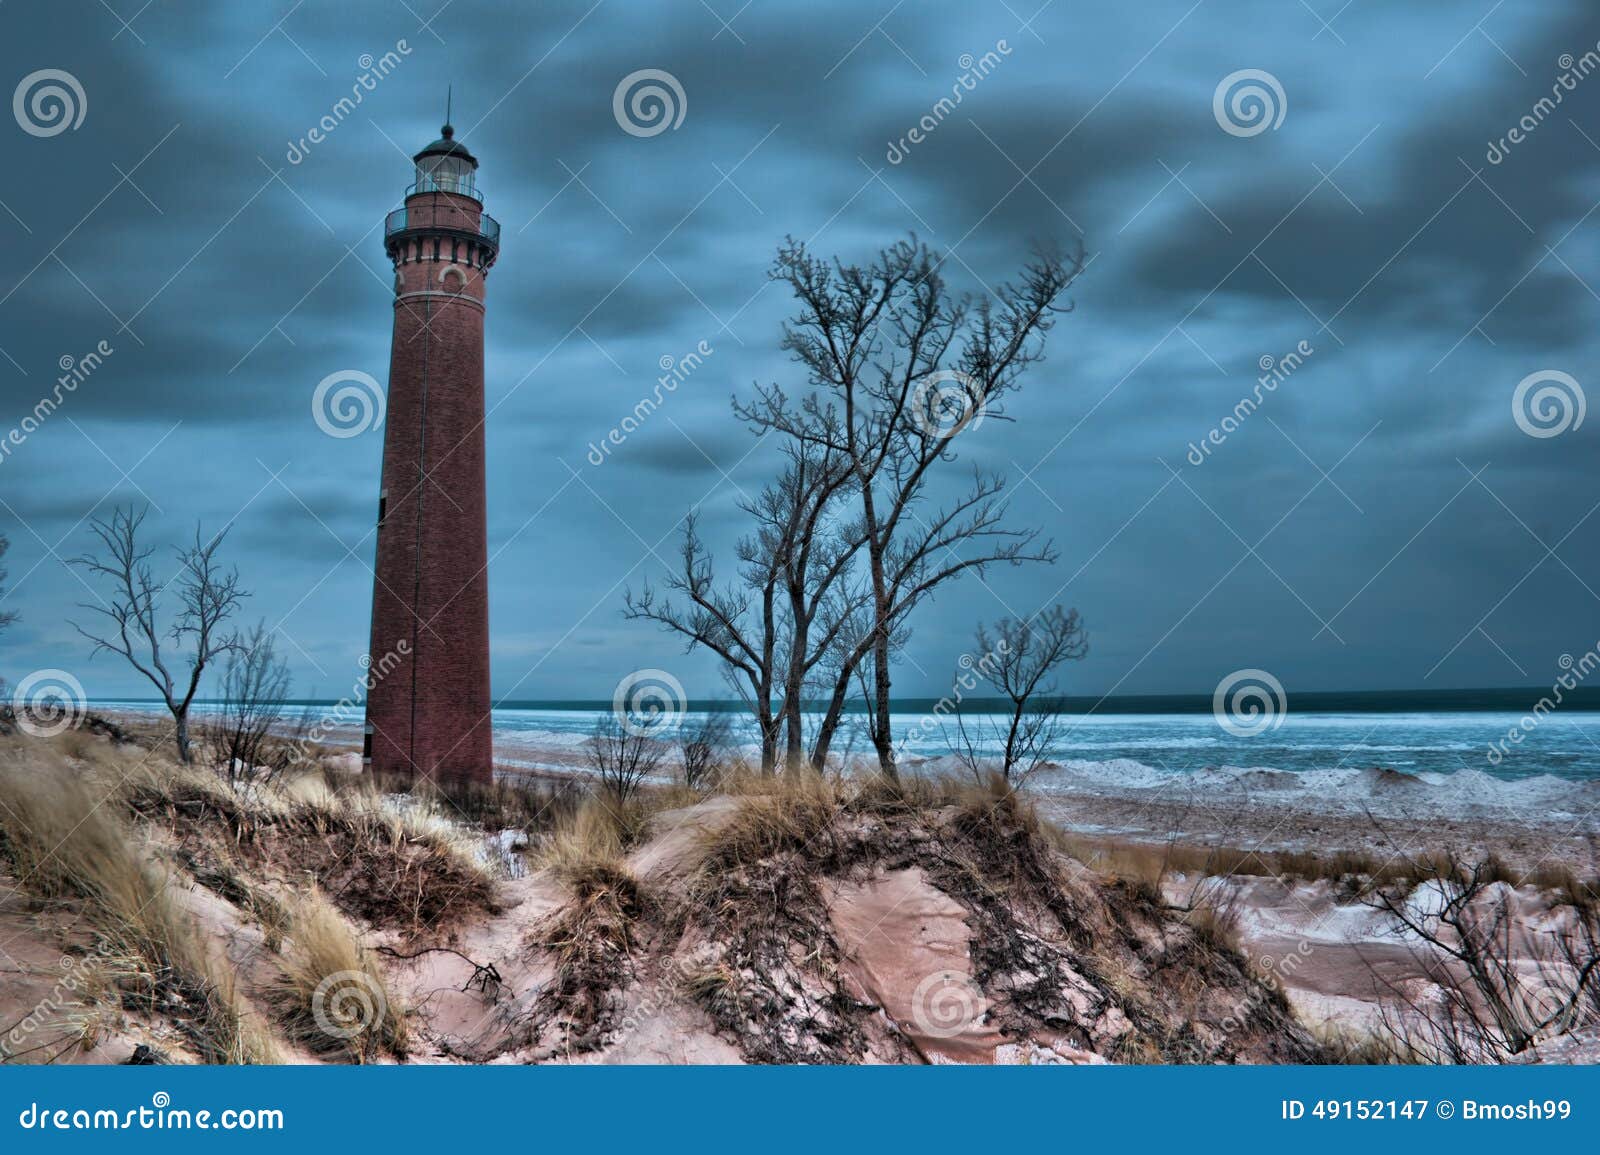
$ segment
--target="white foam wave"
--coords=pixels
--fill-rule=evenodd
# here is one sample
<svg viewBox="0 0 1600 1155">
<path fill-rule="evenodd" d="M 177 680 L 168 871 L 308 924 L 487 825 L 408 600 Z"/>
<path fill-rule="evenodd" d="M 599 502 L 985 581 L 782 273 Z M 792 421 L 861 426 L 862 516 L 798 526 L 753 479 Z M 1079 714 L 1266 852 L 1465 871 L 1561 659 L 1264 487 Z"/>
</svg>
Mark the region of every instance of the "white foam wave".
<svg viewBox="0 0 1600 1155">
<path fill-rule="evenodd" d="M 1547 774 L 1507 780 L 1469 767 L 1450 773 L 1427 772 L 1416 774 L 1366 767 L 1344 767 L 1290 772 L 1267 766 L 1221 766 L 1180 772 L 1156 767 L 1128 758 L 1103 761 L 1069 760 L 1038 772 L 1029 782 L 1033 788 L 1050 793 L 1080 793 L 1133 797 L 1159 791 L 1180 793 L 1197 792 L 1233 805 L 1288 806 L 1320 809 L 1450 815 L 1495 812 L 1510 814 L 1535 812 L 1546 817 L 1583 814 L 1600 802 L 1600 782 L 1570 780 Z"/>
</svg>

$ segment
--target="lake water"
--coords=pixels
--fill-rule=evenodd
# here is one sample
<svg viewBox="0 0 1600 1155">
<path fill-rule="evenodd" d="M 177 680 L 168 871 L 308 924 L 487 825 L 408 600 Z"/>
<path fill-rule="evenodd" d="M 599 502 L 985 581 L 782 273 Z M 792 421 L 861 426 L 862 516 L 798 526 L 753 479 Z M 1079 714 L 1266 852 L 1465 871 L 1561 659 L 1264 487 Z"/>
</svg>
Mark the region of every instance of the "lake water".
<svg viewBox="0 0 1600 1155">
<path fill-rule="evenodd" d="M 1096 765 L 1103 774 L 1125 768 L 1130 775 L 1187 773 L 1216 768 L 1268 768 L 1292 772 L 1383 767 L 1409 774 L 1447 774 L 1466 769 L 1509 780 L 1545 775 L 1574 780 L 1600 780 L 1600 710 L 1556 711 L 1524 731 L 1520 744 L 1506 741 L 1507 734 L 1528 720 L 1524 714 L 1503 710 L 1457 710 L 1400 712 L 1291 710 L 1272 727 L 1250 737 L 1230 733 L 1209 712 L 1064 714 L 1052 755 L 1058 763 Z M 577 753 L 608 711 L 598 704 L 533 704 L 498 708 L 493 712 L 496 743 L 517 760 L 538 764 L 539 758 L 522 756 L 535 751 Z M 924 709 L 902 709 L 892 717 L 902 760 L 910 765 L 949 756 L 954 732 L 947 721 Z M 315 720 L 331 717 L 351 741 L 362 720 L 359 706 L 336 713 L 328 704 L 294 706 Z M 834 747 L 836 753 L 871 753 L 859 718 L 848 719 Z M 733 740 L 749 751 L 756 748 L 754 727 L 747 715 L 721 708 L 733 730 Z M 160 714 L 156 702 L 95 701 L 93 709 Z M 703 710 L 684 713 L 679 725 L 693 728 L 707 716 Z M 981 727 L 1000 719 L 981 715 L 973 719 Z M 1490 750 L 1498 741 L 1505 752 L 1492 760 Z"/>
</svg>

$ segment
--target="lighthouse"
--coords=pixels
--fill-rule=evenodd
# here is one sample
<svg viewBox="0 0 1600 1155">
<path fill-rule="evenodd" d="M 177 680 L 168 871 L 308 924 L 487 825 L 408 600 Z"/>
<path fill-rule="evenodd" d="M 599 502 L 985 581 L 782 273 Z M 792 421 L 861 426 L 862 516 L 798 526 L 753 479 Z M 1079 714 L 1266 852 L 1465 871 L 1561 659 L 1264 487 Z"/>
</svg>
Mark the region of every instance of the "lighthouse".
<svg viewBox="0 0 1600 1155">
<path fill-rule="evenodd" d="M 475 181 L 478 163 L 446 123 L 440 138 L 416 154 L 414 180 L 401 207 L 387 215 L 384 244 L 394 267 L 394 316 L 382 472 L 377 507 L 375 583 L 371 624 L 364 761 L 372 772 L 487 782 L 492 779 L 486 519 L 484 346 L 485 280 L 499 250 L 499 223 L 486 213 Z"/>
</svg>

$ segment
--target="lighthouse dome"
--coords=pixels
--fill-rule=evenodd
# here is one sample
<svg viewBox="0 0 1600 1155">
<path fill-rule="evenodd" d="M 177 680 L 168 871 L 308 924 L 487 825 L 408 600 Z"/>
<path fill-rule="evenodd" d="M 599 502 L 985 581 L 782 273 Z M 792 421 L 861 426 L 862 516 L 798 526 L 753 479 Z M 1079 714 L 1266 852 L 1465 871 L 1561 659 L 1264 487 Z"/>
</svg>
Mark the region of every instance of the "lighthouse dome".
<svg viewBox="0 0 1600 1155">
<path fill-rule="evenodd" d="M 454 130 L 452 125 L 446 124 L 441 128 L 441 137 L 430 144 L 416 155 L 415 159 L 420 163 L 423 157 L 432 156 L 446 156 L 462 159 L 475 168 L 478 161 L 472 156 L 463 143 L 453 139 Z"/>
</svg>

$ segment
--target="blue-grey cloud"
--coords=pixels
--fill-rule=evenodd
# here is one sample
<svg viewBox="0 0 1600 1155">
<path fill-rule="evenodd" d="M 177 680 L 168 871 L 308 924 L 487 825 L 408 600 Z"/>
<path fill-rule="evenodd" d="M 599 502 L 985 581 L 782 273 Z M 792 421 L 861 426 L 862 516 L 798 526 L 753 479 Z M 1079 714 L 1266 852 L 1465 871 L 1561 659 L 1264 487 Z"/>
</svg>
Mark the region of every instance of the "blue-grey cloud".
<svg viewBox="0 0 1600 1155">
<path fill-rule="evenodd" d="M 67 666 L 97 695 L 138 691 L 127 671 L 88 656 L 65 622 L 91 594 L 61 562 L 88 547 L 87 518 L 117 502 L 154 500 L 151 526 L 163 546 L 223 524 L 261 615 L 287 636 L 299 686 L 343 691 L 365 646 L 379 437 L 327 438 L 311 419 L 311 390 L 340 369 L 386 376 L 391 305 L 380 223 L 410 180 L 408 154 L 436 136 L 446 84 L 505 241 L 489 283 L 487 380 L 495 693 L 522 698 L 604 696 L 627 669 L 667 666 L 698 695 L 722 692 L 710 662 L 618 617 L 623 589 L 659 577 L 691 508 L 724 557 L 744 527 L 736 503 L 771 475 L 775 453 L 730 417 L 729 398 L 759 382 L 800 383 L 777 339 L 791 303 L 765 272 L 785 234 L 856 260 L 910 230 L 947 252 L 952 284 L 980 295 L 1010 273 L 1035 241 L 1083 241 L 1094 258 L 1008 422 L 986 422 L 956 448 L 1011 475 L 1013 517 L 1056 538 L 1060 563 L 951 587 L 921 614 L 898 684 L 907 694 L 941 693 L 976 620 L 1065 600 L 1084 611 L 1095 642 L 1072 687 L 1085 693 L 1203 691 L 1241 665 L 1271 668 L 1291 689 L 1537 683 L 1596 635 L 1595 423 L 1549 439 L 1527 436 L 1512 419 L 1511 393 L 1528 373 L 1558 368 L 1589 386 L 1600 297 L 1600 78 L 1580 78 L 1546 116 L 1535 105 L 1600 38 L 1600 18 L 1584 3 L 1511 0 L 1486 13 L 1442 2 L 1383 7 L 1173 0 L 1129 10 L 1004 4 L 705 6 L 586 0 L 513 7 L 475 0 L 436 4 L 133 6 L 37 3 L 0 8 L 0 80 L 12 86 L 40 68 L 70 71 L 89 100 L 82 126 L 47 137 L 3 125 L 10 167 L 0 218 L 12 274 L 0 280 L 0 430 L 18 428 L 63 370 L 105 341 L 113 351 L 0 464 L 0 528 L 12 541 L 3 673 Z M 682 126 L 647 139 L 622 132 L 612 115 L 613 87 L 642 67 L 671 71 L 688 95 Z M 1272 73 L 1288 99 L 1282 125 L 1252 137 L 1229 135 L 1212 116 L 1217 82 L 1242 68 Z M 596 466 L 588 457 L 656 387 L 662 363 L 704 344 L 714 352 Z M 1304 342 L 1314 351 L 1231 430 L 1220 429 L 1262 370 Z M 397 61 L 348 114 L 337 110 L 372 57 Z M 1532 114 L 1538 125 L 1491 164 L 1487 147 Z M 927 115 L 937 124 L 891 162 L 888 151 Z M 1187 457 L 1215 428 L 1222 439 L 1196 466 Z M 996 63 L 964 87 L 965 56 Z"/>
</svg>

